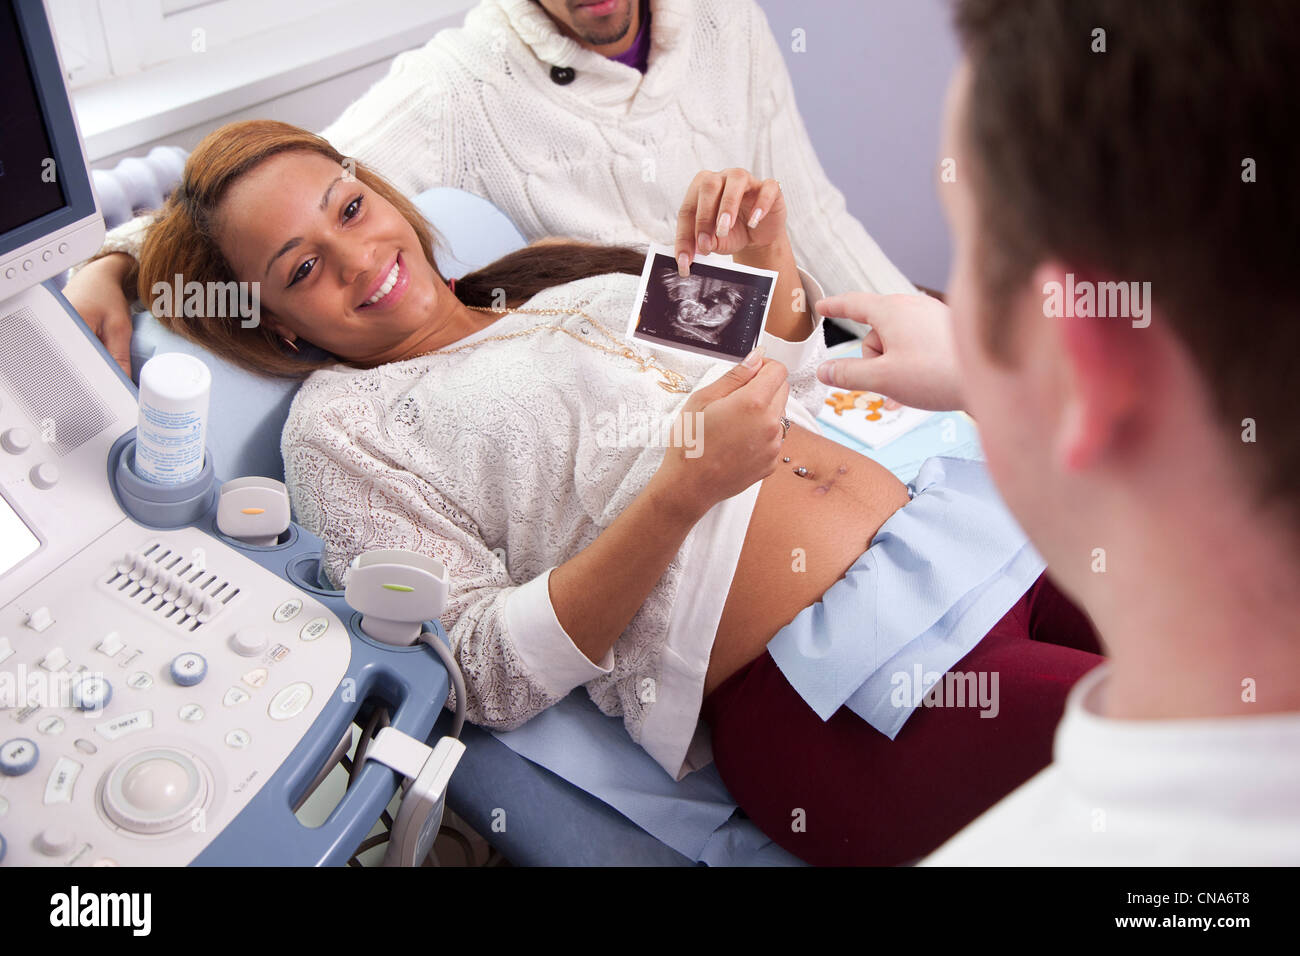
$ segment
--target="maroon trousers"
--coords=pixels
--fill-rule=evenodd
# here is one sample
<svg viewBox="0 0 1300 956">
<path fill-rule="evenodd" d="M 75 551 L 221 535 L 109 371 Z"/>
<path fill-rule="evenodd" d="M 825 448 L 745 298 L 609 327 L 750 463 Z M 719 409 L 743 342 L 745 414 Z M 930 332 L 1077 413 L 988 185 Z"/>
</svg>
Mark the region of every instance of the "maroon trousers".
<svg viewBox="0 0 1300 956">
<path fill-rule="evenodd" d="M 825 722 L 794 692 L 767 651 L 715 688 L 703 703 L 702 716 L 711 728 L 714 755 L 721 777 L 744 812 L 776 843 L 807 862 L 818 865 L 893 865 L 913 862 L 934 849 L 1050 762 L 1053 737 L 1068 691 L 1079 678 L 1102 661 L 1100 645 L 1087 617 L 1043 576 L 952 671 L 998 674 L 997 716 L 982 718 L 979 706 L 917 707 L 893 741 L 844 706 Z"/>
</svg>

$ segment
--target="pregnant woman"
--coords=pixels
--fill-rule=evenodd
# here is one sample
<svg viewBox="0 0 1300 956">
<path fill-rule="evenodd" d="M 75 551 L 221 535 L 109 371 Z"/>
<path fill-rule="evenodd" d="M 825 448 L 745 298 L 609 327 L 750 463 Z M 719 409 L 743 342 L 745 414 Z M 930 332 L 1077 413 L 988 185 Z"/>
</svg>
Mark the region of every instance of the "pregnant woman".
<svg viewBox="0 0 1300 956">
<path fill-rule="evenodd" d="M 879 465 L 819 435 L 813 417 L 825 395 L 813 372 L 825 352 L 820 318 L 807 308 L 821 293 L 793 262 L 779 185 L 736 170 L 698 175 L 680 211 L 678 246 L 685 256 L 716 251 L 779 273 L 761 353 L 733 366 L 700 356 L 653 351 L 620 335 L 636 296 L 643 253 L 554 240 L 533 245 L 450 284 L 435 270 L 432 234 L 413 204 L 368 170 L 350 165 L 321 138 L 281 123 L 254 121 L 218 129 L 190 155 L 182 182 L 149 231 L 140 262 L 139 289 L 183 281 L 260 283 L 261 324 L 191 316 L 158 316 L 164 323 L 250 370 L 304 379 L 281 437 L 286 476 L 299 521 L 325 541 L 325 574 L 342 587 L 350 560 L 367 549 L 405 548 L 433 556 L 447 565 L 453 588 L 443 621 L 465 677 L 468 720 L 493 728 L 515 728 L 580 686 L 676 779 L 709 760 L 709 748 L 739 805 L 775 840 L 812 863 L 904 863 L 925 854 L 1049 761 L 1051 735 L 1071 683 L 1100 660 L 1094 652 L 1087 622 L 1034 571 L 950 664 L 1000 675 L 998 713 L 906 705 L 906 727 L 885 734 L 845 707 L 823 721 L 784 679 L 765 646 L 787 626 L 832 608 L 897 534 L 880 534 L 894 515 L 925 515 L 925 502 L 975 499 L 945 486 L 941 470 L 911 491 Z M 646 435 L 693 415 L 695 441 L 642 446 L 600 428 L 612 412 Z M 881 593 L 859 601 L 865 624 L 907 597 Z M 883 663 L 908 639 L 881 631 Z"/>
</svg>

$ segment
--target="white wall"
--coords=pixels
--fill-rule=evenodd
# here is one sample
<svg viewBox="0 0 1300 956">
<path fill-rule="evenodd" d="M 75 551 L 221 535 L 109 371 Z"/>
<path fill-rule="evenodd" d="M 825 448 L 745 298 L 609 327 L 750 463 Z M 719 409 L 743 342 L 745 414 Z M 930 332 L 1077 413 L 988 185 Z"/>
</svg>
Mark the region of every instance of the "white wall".
<svg viewBox="0 0 1300 956">
<path fill-rule="evenodd" d="M 804 121 L 827 175 L 845 194 L 848 207 L 901 270 L 914 282 L 940 290 L 946 286 L 951 253 L 936 191 L 942 98 L 958 53 L 946 0 L 758 0 L 783 51 Z M 792 30 L 804 30 L 807 52 L 792 51 Z"/>
</svg>

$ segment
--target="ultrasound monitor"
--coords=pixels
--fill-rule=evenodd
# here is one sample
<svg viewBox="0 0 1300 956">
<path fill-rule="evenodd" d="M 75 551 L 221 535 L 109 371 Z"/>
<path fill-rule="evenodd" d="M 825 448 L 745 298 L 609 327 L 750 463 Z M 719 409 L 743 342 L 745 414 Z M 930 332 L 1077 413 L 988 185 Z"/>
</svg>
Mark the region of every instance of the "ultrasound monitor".
<svg viewBox="0 0 1300 956">
<path fill-rule="evenodd" d="M 103 243 L 104 230 L 43 0 L 0 0 L 0 303 L 94 255 Z"/>
</svg>

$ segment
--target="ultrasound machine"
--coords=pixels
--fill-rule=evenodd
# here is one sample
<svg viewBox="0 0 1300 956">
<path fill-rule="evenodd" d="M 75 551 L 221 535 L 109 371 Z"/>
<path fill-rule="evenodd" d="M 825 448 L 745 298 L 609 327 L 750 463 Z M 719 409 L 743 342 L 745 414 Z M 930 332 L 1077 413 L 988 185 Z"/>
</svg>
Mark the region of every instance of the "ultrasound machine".
<svg viewBox="0 0 1300 956">
<path fill-rule="evenodd" d="M 0 866 L 346 864 L 397 794 L 402 794 L 384 862 L 417 865 L 426 857 L 441 820 L 447 784 L 463 752 L 459 718 L 445 737 L 434 731 L 450 688 L 457 679 L 438 619 L 446 592 L 446 570 L 428 558 L 406 552 L 373 552 L 356 559 L 346 594 L 323 588 L 318 575 L 322 541 L 291 521 L 285 487 L 274 479 L 226 475 L 208 450 L 197 478 L 163 485 L 141 479 L 134 464 L 139 410 L 137 389 L 49 281 L 99 250 L 105 230 L 42 0 L 0 0 L 0 534 Z M 295 813 L 357 742 L 348 787 L 322 824 L 307 827 Z"/>
</svg>

